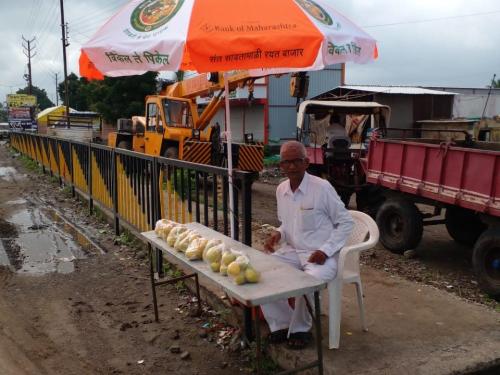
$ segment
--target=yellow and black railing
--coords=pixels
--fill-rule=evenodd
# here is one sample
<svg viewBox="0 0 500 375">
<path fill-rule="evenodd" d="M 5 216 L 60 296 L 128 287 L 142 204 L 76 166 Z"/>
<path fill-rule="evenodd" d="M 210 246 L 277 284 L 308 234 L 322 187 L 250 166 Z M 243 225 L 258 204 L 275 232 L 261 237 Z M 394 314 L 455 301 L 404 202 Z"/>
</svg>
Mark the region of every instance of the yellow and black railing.
<svg viewBox="0 0 500 375">
<path fill-rule="evenodd" d="M 251 246 L 251 186 L 256 174 L 248 172 L 235 171 L 233 188 L 234 202 L 234 212 L 229 212 L 229 189 L 227 169 L 202 164 L 151 156 L 121 149 L 116 149 L 94 143 L 88 143 L 21 132 L 11 133 L 11 146 L 23 154 L 38 162 L 44 171 L 59 178 L 59 183 L 71 187 L 73 195 L 78 194 L 88 200 L 90 212 L 94 209 L 94 204 L 114 218 L 115 232 L 119 235 L 120 225 L 125 224 L 137 232 L 151 230 L 159 218 L 168 218 L 182 223 L 196 221 L 228 234 L 229 230 L 229 220 L 235 220 L 235 238 L 240 240 L 241 227 L 241 241 Z"/>
</svg>

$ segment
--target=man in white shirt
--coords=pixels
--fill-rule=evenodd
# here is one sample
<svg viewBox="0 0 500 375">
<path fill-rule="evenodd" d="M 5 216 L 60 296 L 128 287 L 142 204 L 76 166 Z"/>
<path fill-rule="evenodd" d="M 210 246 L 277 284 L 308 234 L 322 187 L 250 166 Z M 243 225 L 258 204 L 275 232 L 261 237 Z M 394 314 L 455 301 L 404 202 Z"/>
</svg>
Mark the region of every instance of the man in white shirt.
<svg viewBox="0 0 500 375">
<path fill-rule="evenodd" d="M 335 190 L 328 181 L 306 173 L 309 163 L 304 145 L 296 141 L 291 141 L 282 145 L 280 153 L 280 166 L 289 179 L 279 185 L 276 192 L 278 211 L 278 215 L 281 225 L 266 242 L 265 248 L 280 260 L 321 280 L 330 281 L 336 277 L 338 255 L 351 232 L 354 222 Z M 269 339 L 273 344 L 287 340 L 290 348 L 299 349 L 305 347 L 311 338 L 312 319 L 310 315 L 304 298 L 296 298 L 293 310 L 286 300 L 263 305 L 262 310 L 271 331 Z M 281 247 L 275 251 L 276 246 L 281 243 Z M 312 296 L 308 296 L 309 301 L 312 302 Z"/>
</svg>

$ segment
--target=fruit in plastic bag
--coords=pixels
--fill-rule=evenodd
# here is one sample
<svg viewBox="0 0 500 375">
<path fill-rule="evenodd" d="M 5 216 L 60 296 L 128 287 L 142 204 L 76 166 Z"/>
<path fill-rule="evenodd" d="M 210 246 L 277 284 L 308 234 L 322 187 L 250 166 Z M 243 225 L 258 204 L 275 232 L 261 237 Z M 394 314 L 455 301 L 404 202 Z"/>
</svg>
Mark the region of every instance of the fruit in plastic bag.
<svg viewBox="0 0 500 375">
<path fill-rule="evenodd" d="M 209 263 L 218 262 L 219 264 L 222 256 L 222 252 L 224 247 L 223 243 L 218 245 L 210 248 L 206 253 L 206 261 Z"/>
<path fill-rule="evenodd" d="M 190 260 L 194 260 L 201 259 L 202 257 L 203 250 L 206 245 L 208 241 L 207 239 L 201 237 L 193 240 L 188 247 L 185 252 L 186 257 Z"/>
<path fill-rule="evenodd" d="M 208 241 L 203 251 L 202 255 L 202 259 L 205 260 L 206 260 L 206 255 L 209 249 L 211 248 L 219 245 L 222 244 L 222 241 L 217 239 L 212 239 Z"/>
<path fill-rule="evenodd" d="M 185 252 L 191 243 L 195 240 L 201 237 L 197 232 L 193 230 L 194 231 L 190 231 L 188 235 L 178 244 L 177 249 L 177 250 L 181 252 Z"/>
<path fill-rule="evenodd" d="M 171 230 L 166 240 L 167 241 L 167 245 L 173 247 L 176 241 L 178 236 L 188 230 L 187 229 L 186 227 L 181 225 L 177 225 Z"/>
<path fill-rule="evenodd" d="M 249 265 L 244 272 L 246 281 L 250 283 L 258 283 L 260 280 L 260 272 L 256 271 L 253 267 Z"/>
<path fill-rule="evenodd" d="M 235 277 L 239 275 L 241 272 L 241 268 L 239 264 L 235 261 L 232 262 L 232 263 L 228 265 L 227 272 L 231 277 Z"/>
<path fill-rule="evenodd" d="M 225 251 L 224 252 L 222 255 L 222 264 L 226 265 L 227 266 L 237 259 L 237 255 L 230 249 Z"/>
<path fill-rule="evenodd" d="M 239 255 L 235 260 L 235 262 L 239 264 L 239 266 L 242 271 L 246 269 L 250 262 L 250 259 L 245 255 Z"/>
<path fill-rule="evenodd" d="M 161 219 L 157 221 L 155 225 L 155 232 L 159 237 L 161 236 L 160 232 L 166 225 L 170 223 L 170 221 L 166 219 Z"/>
<path fill-rule="evenodd" d="M 213 262 L 211 263 L 210 264 L 211 270 L 214 272 L 219 272 L 220 268 L 220 266 L 221 266 L 219 262 Z"/>
<path fill-rule="evenodd" d="M 224 276 L 228 276 L 227 270 L 228 268 L 228 266 L 224 264 L 221 264 L 220 267 L 220 271 L 219 269 L 220 274 Z"/>
<path fill-rule="evenodd" d="M 246 282 L 245 273 L 243 272 L 241 272 L 233 278 L 233 281 L 236 283 L 234 284 L 240 285 L 244 284 Z"/>
<path fill-rule="evenodd" d="M 188 230 L 178 235 L 176 241 L 175 241 L 173 246 L 176 250 L 180 251 L 179 245 L 180 247 L 181 242 L 188 238 L 188 237 L 192 231 L 193 230 Z"/>
</svg>

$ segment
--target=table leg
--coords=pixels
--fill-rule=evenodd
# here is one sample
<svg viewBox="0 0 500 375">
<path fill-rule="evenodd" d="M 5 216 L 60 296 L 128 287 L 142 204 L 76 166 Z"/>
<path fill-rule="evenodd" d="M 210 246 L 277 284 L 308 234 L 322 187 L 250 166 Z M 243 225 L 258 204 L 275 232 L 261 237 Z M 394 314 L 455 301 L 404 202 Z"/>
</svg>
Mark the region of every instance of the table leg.
<svg viewBox="0 0 500 375">
<path fill-rule="evenodd" d="M 256 366 L 257 374 L 261 374 L 262 351 L 261 343 L 260 330 L 260 326 L 259 307 L 257 306 L 258 307 L 253 307 L 252 310 L 248 309 L 252 312 L 253 312 L 255 323 L 255 332 L 256 352 Z"/>
<path fill-rule="evenodd" d="M 154 311 L 155 317 L 155 321 L 157 322 L 159 321 L 158 310 L 156 292 L 156 285 L 154 275 L 154 269 L 153 265 L 154 261 L 153 256 L 153 250 L 151 244 L 148 244 L 148 249 L 150 264 L 150 277 L 152 290 L 153 300 Z"/>
<path fill-rule="evenodd" d="M 318 360 L 318 374 L 323 375 L 323 360 L 322 343 L 321 322 L 320 303 L 319 290 L 314 293 L 315 314 L 316 314 L 315 324 L 316 328 L 316 341 Z"/>
</svg>

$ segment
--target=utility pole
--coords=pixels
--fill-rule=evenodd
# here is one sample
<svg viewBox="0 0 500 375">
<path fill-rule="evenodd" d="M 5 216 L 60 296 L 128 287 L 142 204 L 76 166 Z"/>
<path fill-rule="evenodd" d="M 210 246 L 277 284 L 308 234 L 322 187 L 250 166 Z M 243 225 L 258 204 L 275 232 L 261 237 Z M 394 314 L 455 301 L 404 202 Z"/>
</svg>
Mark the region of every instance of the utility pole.
<svg viewBox="0 0 500 375">
<path fill-rule="evenodd" d="M 63 58 L 64 66 L 64 79 L 65 91 L 64 104 L 66 108 L 67 126 L 70 127 L 70 120 L 68 88 L 67 71 L 67 67 L 66 48 L 69 44 L 67 38 L 67 25 L 64 19 L 64 9 L 63 0 L 60 0 L 61 23 L 62 35 Z"/>
<path fill-rule="evenodd" d="M 54 73 L 55 79 L 56 95 L 56 106 L 58 106 L 58 73 Z"/>
<path fill-rule="evenodd" d="M 32 53 L 32 49 L 36 48 L 36 46 L 32 46 L 31 44 L 36 40 L 35 36 L 33 39 L 29 40 L 25 39 L 23 35 L 22 37 L 23 41 L 27 44 L 22 44 L 24 50 L 23 52 L 28 59 L 28 74 L 27 78 L 28 84 L 28 94 L 32 96 L 32 75 L 31 64 L 31 60 L 35 55 L 36 57 L 36 52 Z"/>
</svg>

